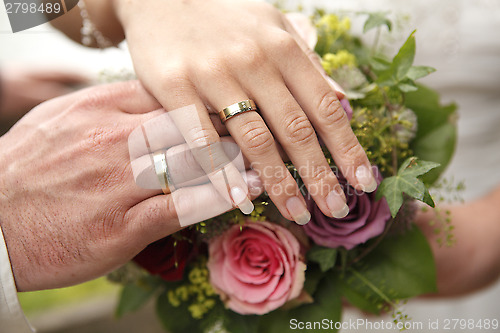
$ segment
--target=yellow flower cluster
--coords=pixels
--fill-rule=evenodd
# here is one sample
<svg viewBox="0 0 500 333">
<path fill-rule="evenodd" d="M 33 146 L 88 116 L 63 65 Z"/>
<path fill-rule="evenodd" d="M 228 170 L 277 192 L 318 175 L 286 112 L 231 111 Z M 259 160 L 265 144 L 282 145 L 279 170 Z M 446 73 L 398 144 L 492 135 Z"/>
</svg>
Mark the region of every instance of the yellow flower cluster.
<svg viewBox="0 0 500 333">
<path fill-rule="evenodd" d="M 346 17 L 339 19 L 338 15 L 332 14 L 328 14 L 322 16 L 317 23 L 317 27 L 321 29 L 326 29 L 330 32 L 333 32 L 333 35 L 338 35 L 338 36 L 346 34 L 350 30 L 351 26 L 351 22 L 350 18 Z"/>
<path fill-rule="evenodd" d="M 331 48 L 339 38 L 343 37 L 347 37 L 351 27 L 351 23 L 350 19 L 346 17 L 341 19 L 337 15 L 331 14 L 322 16 L 317 22 L 316 25 L 320 34 L 325 40 L 325 44 L 327 45 L 327 49 L 331 49 Z"/>
<path fill-rule="evenodd" d="M 186 302 L 191 301 L 192 303 L 187 307 L 193 318 L 200 319 L 210 310 L 215 306 L 215 299 L 213 298 L 216 294 L 212 286 L 209 281 L 209 275 L 208 270 L 206 267 L 206 259 L 198 261 L 188 274 L 188 282 L 173 290 L 169 290 L 167 293 L 168 299 L 171 305 L 175 307 L 180 306 L 182 302 Z"/>
<path fill-rule="evenodd" d="M 328 53 L 323 56 L 322 61 L 322 65 L 328 75 L 332 75 L 333 71 L 342 67 L 346 66 L 351 68 L 357 66 L 357 63 L 355 55 L 346 50 L 341 50 L 336 53 Z"/>
</svg>

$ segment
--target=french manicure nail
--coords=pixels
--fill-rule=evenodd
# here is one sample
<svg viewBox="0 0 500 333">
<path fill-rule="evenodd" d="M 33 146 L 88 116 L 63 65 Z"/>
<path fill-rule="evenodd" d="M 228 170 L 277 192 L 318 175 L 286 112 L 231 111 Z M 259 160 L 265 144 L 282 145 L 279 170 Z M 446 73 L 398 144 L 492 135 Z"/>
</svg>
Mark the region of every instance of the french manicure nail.
<svg viewBox="0 0 500 333">
<path fill-rule="evenodd" d="M 252 202 L 250 201 L 247 195 L 243 190 L 238 187 L 234 187 L 230 189 L 231 195 L 231 196 L 234 203 L 241 211 L 243 213 L 248 215 L 249 214 L 254 210 L 254 206 Z"/>
<path fill-rule="evenodd" d="M 346 201 L 345 196 L 341 195 L 341 194 L 334 190 L 329 193 L 329 194 L 326 199 L 326 202 L 329 209 L 333 217 L 338 219 L 343 218 L 349 213 L 349 209 L 346 203 Z"/>
<path fill-rule="evenodd" d="M 288 210 L 290 214 L 296 223 L 300 225 L 304 225 L 308 223 L 309 222 L 311 218 L 311 214 L 310 213 L 307 209 L 304 203 L 297 197 L 293 197 L 288 199 L 286 203 L 286 207 Z"/>
<path fill-rule="evenodd" d="M 377 187 L 377 183 L 371 170 L 364 165 L 362 165 L 357 168 L 355 173 L 356 179 L 357 179 L 359 184 L 363 186 L 363 191 L 367 193 L 370 193 L 374 191 Z"/>
</svg>

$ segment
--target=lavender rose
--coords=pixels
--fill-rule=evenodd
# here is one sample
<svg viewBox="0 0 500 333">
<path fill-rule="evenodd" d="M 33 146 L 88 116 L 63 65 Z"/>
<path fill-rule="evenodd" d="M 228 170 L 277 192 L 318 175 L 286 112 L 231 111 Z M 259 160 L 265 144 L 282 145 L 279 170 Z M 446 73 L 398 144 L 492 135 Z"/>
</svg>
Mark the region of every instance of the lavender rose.
<svg viewBox="0 0 500 333">
<path fill-rule="evenodd" d="M 306 198 L 308 208 L 312 216 L 311 222 L 303 226 L 305 232 L 316 244 L 331 248 L 335 248 L 343 246 L 347 249 L 352 249 L 353 247 L 381 234 L 391 216 L 388 204 L 384 198 L 378 201 L 375 200 L 375 193 L 359 193 L 349 186 L 343 176 L 339 175 L 339 182 L 344 189 L 350 212 L 346 217 L 339 219 L 332 218 L 324 215 L 311 198 Z M 379 171 L 374 169 L 378 184 L 382 180 Z"/>
</svg>

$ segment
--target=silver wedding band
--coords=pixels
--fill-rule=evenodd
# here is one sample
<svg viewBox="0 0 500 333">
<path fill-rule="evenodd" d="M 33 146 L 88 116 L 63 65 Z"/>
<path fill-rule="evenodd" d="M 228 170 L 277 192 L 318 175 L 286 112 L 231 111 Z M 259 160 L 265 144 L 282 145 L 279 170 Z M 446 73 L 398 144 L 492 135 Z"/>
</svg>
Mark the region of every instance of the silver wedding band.
<svg viewBox="0 0 500 333">
<path fill-rule="evenodd" d="M 256 103 L 252 100 L 248 99 L 231 105 L 225 108 L 221 111 L 220 110 L 219 115 L 221 120 L 223 124 L 224 123 L 229 119 L 234 116 L 245 112 L 252 111 L 257 111 Z"/>
<path fill-rule="evenodd" d="M 166 150 L 161 150 L 153 153 L 153 158 L 154 168 L 161 186 L 162 190 L 164 194 L 170 194 L 175 188 L 171 179 L 168 169 L 166 157 Z"/>
</svg>

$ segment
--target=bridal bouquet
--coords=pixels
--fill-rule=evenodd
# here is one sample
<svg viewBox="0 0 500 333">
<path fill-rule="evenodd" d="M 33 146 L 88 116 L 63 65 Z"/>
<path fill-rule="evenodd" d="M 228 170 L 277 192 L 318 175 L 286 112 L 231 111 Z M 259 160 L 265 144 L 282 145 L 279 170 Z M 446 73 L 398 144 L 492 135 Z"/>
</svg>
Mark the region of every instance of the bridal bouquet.
<svg viewBox="0 0 500 333">
<path fill-rule="evenodd" d="M 135 263 L 113 273 L 112 277 L 124 284 L 117 310 L 118 316 L 137 309 L 151 298 L 155 298 L 157 315 L 168 332 L 285 332 L 301 329 L 319 330 L 324 329 L 337 330 L 342 327 L 341 316 L 343 305 L 348 304 L 370 313 L 392 312 L 395 326 L 403 329 L 408 318 L 400 309 L 401 302 L 409 298 L 436 291 L 436 273 L 432 253 L 425 237 L 413 223 L 416 212 L 422 206 L 435 207 L 429 191 L 451 159 L 455 147 L 456 127 L 450 122 L 456 108 L 452 105 L 441 106 L 437 92 L 414 81 L 433 72 L 433 68 L 413 65 L 415 50 L 414 32 L 394 55 L 389 58 L 380 52 L 380 31 L 391 30 L 392 22 L 382 13 L 357 13 L 367 17 L 363 32 L 377 35 L 375 44 L 368 47 L 361 37 L 351 34 L 350 17 L 317 12 L 310 21 L 294 18 L 296 28 L 319 55 L 326 73 L 344 88 L 352 106 L 343 103 L 354 131 L 368 155 L 378 179 L 378 190 L 373 193 L 356 192 L 344 179 L 325 150 L 326 155 L 344 190 L 350 211 L 346 217 L 337 219 L 324 216 L 306 191 L 293 165 L 289 166 L 305 196 L 312 218 L 308 224 L 301 226 L 283 219 L 265 193 L 254 201 L 255 211 L 247 217 L 236 210 L 187 228 L 150 245 L 134 259 Z M 450 220 L 443 218 L 442 225 L 444 243 L 452 242 Z"/>
</svg>

